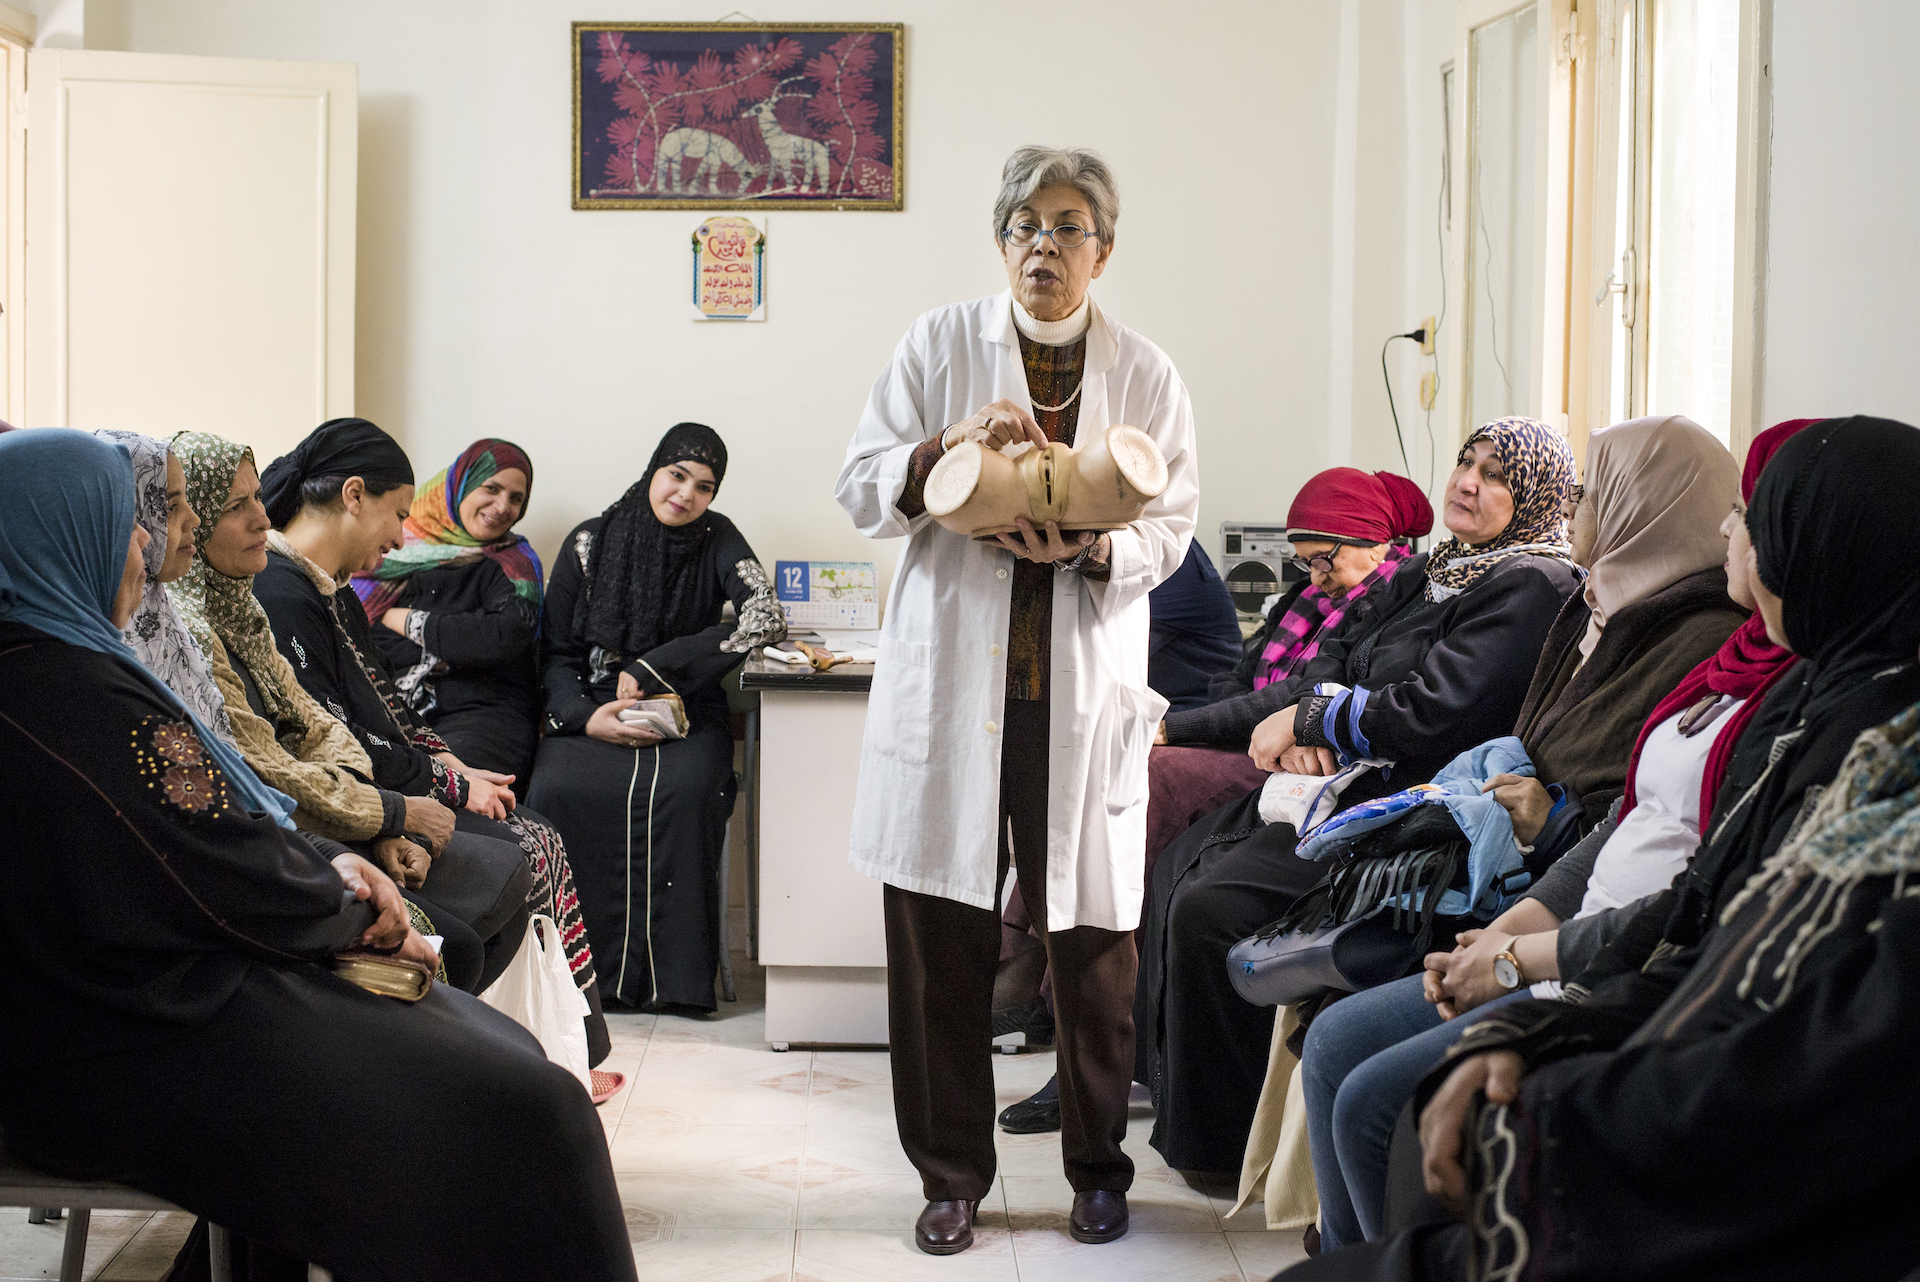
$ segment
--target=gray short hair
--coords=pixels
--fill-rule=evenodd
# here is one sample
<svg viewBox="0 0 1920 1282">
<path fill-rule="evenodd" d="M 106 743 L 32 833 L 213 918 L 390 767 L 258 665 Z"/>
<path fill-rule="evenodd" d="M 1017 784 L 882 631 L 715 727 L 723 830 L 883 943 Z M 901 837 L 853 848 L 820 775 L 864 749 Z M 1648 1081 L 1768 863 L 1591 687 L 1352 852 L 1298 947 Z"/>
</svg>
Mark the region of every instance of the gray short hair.
<svg viewBox="0 0 1920 1282">
<path fill-rule="evenodd" d="M 1110 244 L 1119 213 L 1118 189 L 1109 166 L 1098 153 L 1086 148 L 1061 149 L 1030 145 L 1015 150 L 1005 163 L 1001 187 L 994 208 L 994 233 L 997 240 L 1014 212 L 1030 202 L 1036 193 L 1046 186 L 1065 185 L 1075 188 L 1089 202 L 1097 236 Z"/>
</svg>

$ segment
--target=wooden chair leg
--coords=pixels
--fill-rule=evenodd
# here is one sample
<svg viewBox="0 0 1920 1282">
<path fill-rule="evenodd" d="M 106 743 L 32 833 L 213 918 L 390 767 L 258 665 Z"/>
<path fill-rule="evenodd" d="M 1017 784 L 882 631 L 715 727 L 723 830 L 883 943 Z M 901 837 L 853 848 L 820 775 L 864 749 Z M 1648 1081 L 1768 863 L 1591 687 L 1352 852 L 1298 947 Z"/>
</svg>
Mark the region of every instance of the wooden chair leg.
<svg viewBox="0 0 1920 1282">
<path fill-rule="evenodd" d="M 65 1234 L 60 1272 L 60 1282 L 82 1282 L 88 1234 L 90 1223 L 90 1210 L 86 1208 L 72 1208 Z"/>
</svg>

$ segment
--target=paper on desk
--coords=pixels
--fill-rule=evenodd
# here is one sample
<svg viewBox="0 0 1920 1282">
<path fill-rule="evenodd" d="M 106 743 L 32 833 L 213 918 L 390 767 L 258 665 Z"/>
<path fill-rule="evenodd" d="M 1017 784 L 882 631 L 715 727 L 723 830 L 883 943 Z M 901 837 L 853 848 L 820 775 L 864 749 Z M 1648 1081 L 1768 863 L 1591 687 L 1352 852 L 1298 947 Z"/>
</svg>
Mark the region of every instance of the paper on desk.
<svg viewBox="0 0 1920 1282">
<path fill-rule="evenodd" d="M 825 647 L 837 654 L 876 649 L 879 637 L 878 629 L 842 630 L 814 629 Z"/>
</svg>

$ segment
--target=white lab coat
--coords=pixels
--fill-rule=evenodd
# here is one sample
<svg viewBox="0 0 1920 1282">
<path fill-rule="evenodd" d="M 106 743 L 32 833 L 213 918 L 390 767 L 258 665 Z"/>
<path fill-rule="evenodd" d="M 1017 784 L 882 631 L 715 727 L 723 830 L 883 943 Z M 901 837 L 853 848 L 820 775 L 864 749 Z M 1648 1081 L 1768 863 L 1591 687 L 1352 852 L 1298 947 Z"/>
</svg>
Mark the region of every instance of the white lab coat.
<svg viewBox="0 0 1920 1282">
<path fill-rule="evenodd" d="M 912 450 L 934 434 L 999 399 L 1031 407 L 1008 291 L 997 296 L 943 307 L 917 318 L 875 385 L 847 453 L 835 494 L 862 533 L 875 538 L 907 536 L 891 586 L 867 717 L 851 838 L 852 866 L 893 886 L 995 909 L 999 775 L 1013 555 L 947 530 L 925 514 L 909 519 L 898 510 Z M 1131 931 L 1142 905 L 1148 750 L 1168 702 L 1148 688 L 1149 591 L 1182 564 L 1197 516 L 1198 482 L 1190 402 L 1167 355 L 1093 306 L 1076 434 L 1081 443 L 1122 422 L 1149 432 L 1169 463 L 1170 483 L 1134 523 L 1112 535 L 1111 576 L 1105 583 L 1056 569 L 1051 638 L 1047 920 L 1053 931 L 1082 925 Z"/>
</svg>

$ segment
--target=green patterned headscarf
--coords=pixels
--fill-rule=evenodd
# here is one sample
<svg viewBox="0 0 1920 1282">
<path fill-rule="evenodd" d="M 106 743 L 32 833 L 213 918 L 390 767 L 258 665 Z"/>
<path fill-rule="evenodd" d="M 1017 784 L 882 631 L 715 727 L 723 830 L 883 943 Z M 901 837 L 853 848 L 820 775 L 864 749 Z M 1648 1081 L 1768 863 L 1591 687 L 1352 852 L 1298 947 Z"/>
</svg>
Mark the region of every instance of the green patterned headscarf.
<svg viewBox="0 0 1920 1282">
<path fill-rule="evenodd" d="M 244 664 L 277 721 L 299 720 L 296 704 L 279 682 L 280 662 L 268 616 L 252 593 L 252 576 L 232 578 L 215 571 L 206 559 L 205 548 L 223 514 L 240 463 L 255 463 L 251 449 L 208 433 L 184 432 L 174 437 L 171 446 L 185 473 L 187 500 L 201 522 L 195 534 L 196 556 L 189 572 L 167 588 L 178 611 L 199 644 L 211 654 L 215 638 Z"/>
</svg>

